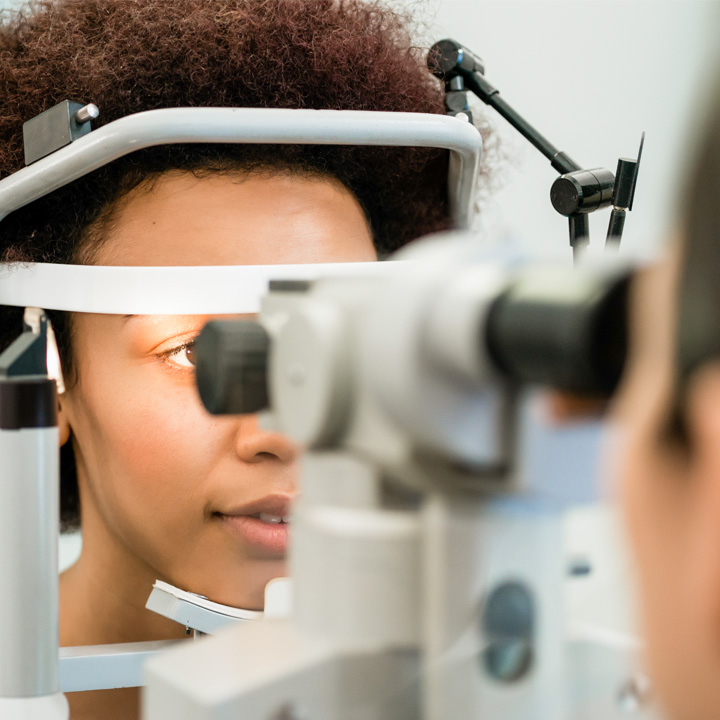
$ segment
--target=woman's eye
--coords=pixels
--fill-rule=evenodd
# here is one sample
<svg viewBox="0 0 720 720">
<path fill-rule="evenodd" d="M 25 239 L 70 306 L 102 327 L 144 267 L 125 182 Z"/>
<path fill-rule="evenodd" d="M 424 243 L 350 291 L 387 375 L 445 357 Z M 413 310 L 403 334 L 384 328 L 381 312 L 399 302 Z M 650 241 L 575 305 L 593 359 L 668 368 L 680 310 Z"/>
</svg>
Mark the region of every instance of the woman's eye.
<svg viewBox="0 0 720 720">
<path fill-rule="evenodd" d="M 164 360 L 170 364 L 185 369 L 194 369 L 196 364 L 194 352 L 194 340 L 163 354 Z"/>
</svg>

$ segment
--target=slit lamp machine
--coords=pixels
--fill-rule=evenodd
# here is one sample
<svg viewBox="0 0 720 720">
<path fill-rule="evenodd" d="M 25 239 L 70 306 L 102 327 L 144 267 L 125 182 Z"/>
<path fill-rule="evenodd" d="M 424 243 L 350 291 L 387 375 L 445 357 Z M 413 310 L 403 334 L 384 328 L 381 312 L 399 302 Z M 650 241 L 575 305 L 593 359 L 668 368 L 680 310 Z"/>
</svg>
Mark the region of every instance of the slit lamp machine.
<svg viewBox="0 0 720 720">
<path fill-rule="evenodd" d="M 569 505 L 592 496 L 589 480 L 596 439 L 571 429 L 558 439 L 538 436 L 529 407 L 538 386 L 609 396 L 616 386 L 625 358 L 627 285 L 633 269 L 615 259 L 575 265 L 485 252 L 471 228 L 482 141 L 471 121 L 468 91 L 493 107 L 548 157 L 560 175 L 550 194 L 555 209 L 569 218 L 570 240 L 577 261 L 587 241 L 587 212 L 612 206 L 607 242 L 617 246 L 633 197 L 639 160 L 621 160 L 616 172 L 583 169 L 531 127 L 486 80 L 481 59 L 449 39 L 431 49 L 428 66 L 445 82 L 448 115 L 232 108 L 177 108 L 138 113 L 91 130 L 97 107 L 66 101 L 25 124 L 26 167 L 0 182 L 0 218 L 127 153 L 153 145 L 176 143 L 276 143 L 438 147 L 450 151 L 448 187 L 453 232 L 421 240 L 387 262 L 308 266 L 114 267 L 41 264 L 0 266 L 0 304 L 26 307 L 23 332 L 0 357 L 0 574 L 5 580 L 0 606 L 5 625 L 0 650 L 0 718 L 60 720 L 68 716 L 63 693 L 143 685 L 144 718 L 278 720 L 495 718 L 499 720 L 652 717 L 646 680 L 637 671 L 639 647 L 633 638 L 610 637 L 590 628 L 568 628 L 561 598 L 568 571 L 562 548 L 562 513 Z M 287 434 L 305 448 L 301 498 L 292 510 L 291 581 L 270 583 L 264 613 L 226 607 L 161 582 L 148 589 L 148 608 L 196 631 L 197 642 L 58 648 L 58 434 L 56 420 L 57 363 L 52 332 L 43 310 L 123 314 L 258 314 L 258 321 L 212 321 L 197 338 L 197 389 L 212 413 L 260 413 L 264 425 Z M 587 463 L 563 462 L 562 449 L 570 442 L 583 447 Z"/>
</svg>

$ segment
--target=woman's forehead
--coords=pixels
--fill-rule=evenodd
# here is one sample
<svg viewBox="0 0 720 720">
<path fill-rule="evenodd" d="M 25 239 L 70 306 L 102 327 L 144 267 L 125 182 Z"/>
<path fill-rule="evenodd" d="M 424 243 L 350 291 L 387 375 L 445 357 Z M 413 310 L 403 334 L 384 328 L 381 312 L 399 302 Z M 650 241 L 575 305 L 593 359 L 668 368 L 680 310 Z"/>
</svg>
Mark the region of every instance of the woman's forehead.
<svg viewBox="0 0 720 720">
<path fill-rule="evenodd" d="M 217 175 L 196 177 L 189 173 L 169 173 L 150 185 L 131 192 L 120 202 L 107 225 L 102 244 L 93 257 L 94 264 L 151 266 L 166 265 L 189 265 L 266 264 L 374 259 L 374 250 L 368 224 L 356 198 L 340 184 L 330 179 L 282 174 L 241 176 Z"/>
</svg>

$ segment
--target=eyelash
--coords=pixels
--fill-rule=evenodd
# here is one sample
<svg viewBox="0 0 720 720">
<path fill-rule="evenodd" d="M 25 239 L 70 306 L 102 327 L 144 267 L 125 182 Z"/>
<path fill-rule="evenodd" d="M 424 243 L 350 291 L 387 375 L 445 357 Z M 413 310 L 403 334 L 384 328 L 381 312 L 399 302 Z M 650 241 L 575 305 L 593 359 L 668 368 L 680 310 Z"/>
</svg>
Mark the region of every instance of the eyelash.
<svg viewBox="0 0 720 720">
<path fill-rule="evenodd" d="M 194 365 L 190 367 L 171 362 L 171 358 L 176 356 L 195 345 L 195 339 L 194 339 L 159 354 L 160 359 L 169 367 L 174 370 L 182 372 L 194 372 Z"/>
</svg>

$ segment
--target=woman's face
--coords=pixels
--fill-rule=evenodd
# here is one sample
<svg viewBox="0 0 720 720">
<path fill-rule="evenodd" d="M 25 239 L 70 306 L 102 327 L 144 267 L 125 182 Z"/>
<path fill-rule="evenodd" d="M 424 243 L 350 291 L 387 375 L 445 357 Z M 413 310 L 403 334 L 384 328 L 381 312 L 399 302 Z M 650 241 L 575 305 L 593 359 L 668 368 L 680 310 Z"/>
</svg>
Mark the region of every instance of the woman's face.
<svg viewBox="0 0 720 720">
<path fill-rule="evenodd" d="M 73 316 L 73 346 L 78 382 L 61 397 L 61 421 L 72 433 L 80 483 L 84 547 L 127 577 L 159 579 L 227 605 L 261 608 L 266 581 L 285 573 L 286 526 L 271 521 L 288 514 L 297 479 L 297 450 L 281 435 L 259 429 L 255 416 L 215 417 L 204 411 L 195 388 L 194 370 L 186 348 L 209 318 L 205 316 L 120 316 L 81 314 Z M 199 179 L 184 172 L 167 173 L 154 186 L 135 189 L 120 205 L 94 261 L 98 265 L 139 266 L 314 263 L 376 260 L 376 255 L 364 213 L 352 194 L 335 181 L 278 174 L 242 177 L 212 176 Z"/>
</svg>

